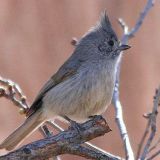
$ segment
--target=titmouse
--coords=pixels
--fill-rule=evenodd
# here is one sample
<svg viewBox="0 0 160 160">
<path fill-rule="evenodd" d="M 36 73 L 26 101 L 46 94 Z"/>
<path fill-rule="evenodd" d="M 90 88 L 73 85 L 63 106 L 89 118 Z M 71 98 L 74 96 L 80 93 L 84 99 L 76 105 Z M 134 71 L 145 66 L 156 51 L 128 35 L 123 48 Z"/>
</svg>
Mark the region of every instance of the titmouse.
<svg viewBox="0 0 160 160">
<path fill-rule="evenodd" d="M 112 97 L 115 84 L 116 74 L 116 70 L 118 62 L 121 56 L 121 51 L 130 48 L 130 46 L 120 44 L 117 37 L 105 12 L 101 16 L 99 22 L 84 35 L 77 44 L 73 53 L 70 57 L 50 79 L 46 83 L 40 91 L 39 94 L 31 106 L 27 113 L 27 117 L 24 123 L 19 127 L 0 144 L 1 149 L 11 150 L 19 144 L 19 143 L 47 120 L 58 117 L 66 117 L 77 122 L 82 122 L 87 120 L 90 116 L 102 114 L 107 108 L 111 102 Z"/>
</svg>

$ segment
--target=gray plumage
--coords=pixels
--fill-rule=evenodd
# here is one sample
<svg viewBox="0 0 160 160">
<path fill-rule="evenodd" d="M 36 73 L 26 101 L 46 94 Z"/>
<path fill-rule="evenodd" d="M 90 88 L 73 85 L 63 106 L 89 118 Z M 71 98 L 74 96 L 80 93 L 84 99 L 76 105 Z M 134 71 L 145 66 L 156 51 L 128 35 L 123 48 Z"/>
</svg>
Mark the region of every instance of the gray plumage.
<svg viewBox="0 0 160 160">
<path fill-rule="evenodd" d="M 66 116 L 69 118 L 78 122 L 82 122 L 87 120 L 89 116 L 101 114 L 106 110 L 108 106 L 111 102 L 113 91 L 115 83 L 116 69 L 117 64 L 120 57 L 120 51 L 129 48 L 127 45 L 120 46 L 116 35 L 113 30 L 108 18 L 105 13 L 103 13 L 100 20 L 95 27 L 91 28 L 82 38 L 79 42 L 70 58 L 66 61 L 58 71 L 51 78 L 44 86 L 35 100 L 27 114 L 27 118 L 23 125 L 22 125 L 5 140 L 0 144 L 0 148 L 4 148 L 8 150 L 12 149 L 17 145 L 29 134 L 34 130 L 42 123 L 49 119 L 58 117 L 59 116 Z"/>
</svg>

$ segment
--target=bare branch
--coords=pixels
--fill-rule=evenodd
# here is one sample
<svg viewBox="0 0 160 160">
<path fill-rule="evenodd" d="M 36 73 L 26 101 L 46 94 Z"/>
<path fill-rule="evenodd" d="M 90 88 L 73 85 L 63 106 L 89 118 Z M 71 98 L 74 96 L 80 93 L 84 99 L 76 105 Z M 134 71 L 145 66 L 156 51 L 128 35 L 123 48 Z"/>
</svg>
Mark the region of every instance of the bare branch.
<svg viewBox="0 0 160 160">
<path fill-rule="evenodd" d="M 122 18 L 120 18 L 119 17 L 118 22 L 122 28 L 123 30 L 124 35 L 127 35 L 129 31 L 129 28 Z"/>
<path fill-rule="evenodd" d="M 2 86 L 0 88 L 0 97 L 4 97 L 12 101 L 14 105 L 18 106 L 20 109 L 20 113 L 23 113 L 21 114 L 25 113 L 28 108 L 29 108 L 26 100 L 26 95 L 25 97 L 21 89 L 18 84 L 17 84 L 10 80 L 5 79 L 1 77 L 0 78 L 0 83 Z"/>
<path fill-rule="evenodd" d="M 158 151 L 153 154 L 153 155 L 146 159 L 147 160 L 152 160 L 153 159 L 160 154 L 160 150 L 158 150 Z"/>
<path fill-rule="evenodd" d="M 137 22 L 136 23 L 134 28 L 131 28 L 133 29 L 129 32 L 128 37 L 131 38 L 133 37 L 140 28 L 143 22 L 149 11 L 153 6 L 155 2 L 155 0 L 147 0 L 147 3 L 144 9 L 141 13 Z"/>
<path fill-rule="evenodd" d="M 140 159 L 144 159 L 148 156 L 147 155 L 149 152 L 150 147 L 155 135 L 156 131 L 156 120 L 158 112 L 158 108 L 160 100 L 160 86 L 156 91 L 156 93 L 154 97 L 154 103 L 152 113 L 150 115 L 148 122 L 150 125 L 149 124 L 149 129 L 151 129 L 151 131 L 149 137 L 145 146 L 144 145 L 144 149 L 140 158 Z"/>
<path fill-rule="evenodd" d="M 155 0 L 147 0 L 147 2 L 137 21 L 136 22 L 135 26 L 129 31 L 128 27 L 125 22 L 121 19 L 119 19 L 119 22 L 122 27 L 122 28 L 124 32 L 124 34 L 121 40 L 122 43 L 125 44 L 127 43 L 129 39 L 133 38 L 138 31 L 142 25 L 143 22 L 145 18 L 148 14 L 151 8 L 154 6 Z"/>
<path fill-rule="evenodd" d="M 13 94 L 9 94 L 5 89 L 1 89 L 0 91 L 0 95 L 3 97 L 5 97 L 10 100 L 14 102 L 12 103 L 16 104 L 16 106 L 20 107 L 20 112 L 21 110 L 23 115 L 24 114 L 26 113 L 26 107 L 28 110 L 28 105 L 26 105 L 27 103 L 25 98 L 25 102 L 24 105 L 21 101 L 21 98 L 20 99 L 16 99 L 16 101 L 17 103 L 18 101 L 18 106 L 15 102 L 15 99 L 13 98 Z M 25 97 L 22 93 L 22 91 L 18 85 L 14 82 L 10 80 L 2 78 L 1 76 L 0 79 L 0 83 L 3 85 L 5 85 L 5 88 L 9 88 L 9 86 L 14 86 L 14 88 L 19 88 L 17 89 L 16 89 L 15 94 L 18 94 L 20 97 Z M 88 142 L 86 142 L 85 145 L 91 149 L 95 150 L 93 151 L 102 152 L 100 153 L 108 155 L 112 157 L 113 157 L 115 156 L 103 150 L 92 144 Z M 46 125 L 44 125 L 39 128 L 40 133 L 45 137 L 51 136 L 52 134 L 52 132 L 48 129 Z M 59 126 L 59 125 L 52 121 L 47 121 L 46 124 L 51 126 L 52 128 L 57 129 L 55 130 L 62 132 L 60 131 L 64 131 L 64 129 Z M 60 158 L 54 157 L 52 158 L 54 159 L 58 159 Z M 16 91 L 17 91 L 19 92 L 17 93 Z M 11 91 L 10 89 L 9 91 Z"/>
<path fill-rule="evenodd" d="M 159 137 L 157 141 L 151 148 L 150 146 L 149 152 L 150 152 L 155 149 L 156 149 L 156 148 L 160 143 L 160 139 Z"/>
<path fill-rule="evenodd" d="M 148 122 L 145 129 L 144 133 L 140 141 L 137 152 L 136 157 L 137 160 L 139 156 L 140 156 L 142 148 L 146 139 L 149 132 L 150 121 L 148 121 Z"/>
<path fill-rule="evenodd" d="M 110 154 L 112 153 L 107 152 L 104 150 L 96 146 L 89 142 L 85 142 L 84 145 L 95 151 L 100 152 L 103 154 L 110 155 L 112 157 L 114 157 L 114 155 Z M 65 130 L 62 128 L 54 122 L 52 121 L 46 121 L 46 125 L 47 124 L 56 129 L 56 130 L 61 132 Z"/>
<path fill-rule="evenodd" d="M 82 124 L 81 126 L 84 130 L 79 132 L 71 128 L 65 131 L 61 132 L 57 135 L 48 137 L 44 139 L 40 140 L 24 146 L 19 149 L 8 154 L 0 157 L 0 160 L 5 159 L 16 160 L 21 160 L 29 158 L 34 160 L 39 160 L 49 158 L 53 156 L 55 156 L 68 153 L 77 155 L 92 159 L 118 160 L 122 159 L 116 156 L 112 157 L 113 156 L 103 154 L 99 152 L 88 149 L 79 145 L 96 137 L 103 135 L 108 132 L 110 131 L 110 129 L 101 116 L 99 116 Z"/>
<path fill-rule="evenodd" d="M 120 132 L 122 140 L 123 140 L 125 151 L 126 155 L 126 159 L 133 160 L 134 158 L 133 150 L 132 150 L 129 139 L 125 124 L 123 119 L 122 108 L 120 101 L 119 102 L 118 98 L 114 97 L 116 98 L 116 101 L 113 102 L 115 107 L 116 107 L 116 118 L 115 118 Z M 116 96 L 115 94 L 114 96 Z"/>
<path fill-rule="evenodd" d="M 134 160 L 134 155 L 130 142 L 127 131 L 123 118 L 122 110 L 122 106 L 119 99 L 119 81 L 120 69 L 121 59 L 118 66 L 117 65 L 116 83 L 112 100 L 112 102 L 114 105 L 114 106 L 116 113 L 116 120 L 121 136 L 122 140 L 124 144 L 125 149 L 126 159 L 133 160 Z M 129 31 L 128 27 L 125 22 L 121 19 L 119 19 L 119 23 L 121 26 L 123 30 L 124 34 L 121 40 L 122 45 L 123 44 L 127 44 L 129 39 L 133 37 L 137 32 L 141 26 L 144 20 L 144 19 L 153 5 L 154 4 L 154 0 L 148 0 L 144 9 L 141 13 L 140 16 L 137 21 L 134 27 Z"/>
<path fill-rule="evenodd" d="M 4 97 L 12 101 L 14 105 L 15 105 L 20 108 L 19 112 L 20 114 L 24 114 L 25 116 L 25 114 L 29 108 L 29 106 L 27 102 L 26 97 L 23 93 L 19 85 L 12 81 L 7 79 L 5 79 L 1 77 L 0 78 L 0 84 L 3 86 L 0 86 L 0 97 Z M 45 137 L 50 136 L 48 135 L 52 135 L 51 134 L 46 125 L 45 125 L 41 127 L 40 126 L 39 130 L 41 134 Z M 53 157 L 54 160 L 58 159 L 57 157 Z"/>
<path fill-rule="evenodd" d="M 79 145 L 80 146 L 73 146 L 73 150 L 72 148 L 70 154 L 78 155 L 84 157 L 88 159 L 92 159 L 99 160 L 97 159 L 102 160 L 123 160 L 119 157 L 115 157 L 114 155 L 114 157 L 110 155 L 110 154 L 106 156 L 106 154 L 101 154 L 103 153 L 99 152 L 93 150 Z"/>
</svg>

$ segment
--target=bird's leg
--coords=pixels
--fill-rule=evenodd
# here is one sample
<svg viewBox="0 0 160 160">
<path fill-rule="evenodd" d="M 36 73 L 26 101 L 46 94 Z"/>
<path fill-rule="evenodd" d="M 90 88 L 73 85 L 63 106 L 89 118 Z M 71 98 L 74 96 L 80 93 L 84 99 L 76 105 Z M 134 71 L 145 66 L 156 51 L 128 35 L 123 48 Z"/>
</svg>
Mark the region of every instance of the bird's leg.
<svg viewBox="0 0 160 160">
<path fill-rule="evenodd" d="M 70 126 L 71 130 L 73 127 L 73 129 L 78 131 L 80 133 L 83 129 L 83 128 L 80 123 L 76 123 L 78 122 L 72 120 L 68 117 L 67 116 L 63 116 L 64 119 L 68 121 L 71 125 Z"/>
<path fill-rule="evenodd" d="M 99 120 L 103 120 L 106 125 L 107 123 L 105 119 L 104 119 L 102 115 L 93 115 L 88 117 L 90 118 L 88 119 L 92 119 L 94 122 L 95 123 Z"/>
</svg>

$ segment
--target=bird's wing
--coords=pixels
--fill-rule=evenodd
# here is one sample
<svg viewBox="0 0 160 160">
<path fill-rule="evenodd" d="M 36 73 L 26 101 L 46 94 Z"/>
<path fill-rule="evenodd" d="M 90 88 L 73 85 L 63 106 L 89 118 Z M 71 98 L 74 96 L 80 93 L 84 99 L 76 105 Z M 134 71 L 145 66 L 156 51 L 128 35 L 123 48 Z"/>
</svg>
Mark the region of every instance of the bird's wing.
<svg viewBox="0 0 160 160">
<path fill-rule="evenodd" d="M 70 62 L 70 58 L 69 60 L 65 62 L 59 70 L 49 79 L 40 91 L 38 95 L 33 103 L 27 112 L 26 115 L 28 117 L 30 116 L 40 108 L 41 108 L 43 102 L 42 100 L 46 93 L 54 87 L 60 83 L 66 80 L 75 74 L 76 74 L 76 73 L 78 69 L 81 64 L 81 61 L 77 60 L 79 59 L 74 59 L 73 61 L 73 58 Z"/>
</svg>

